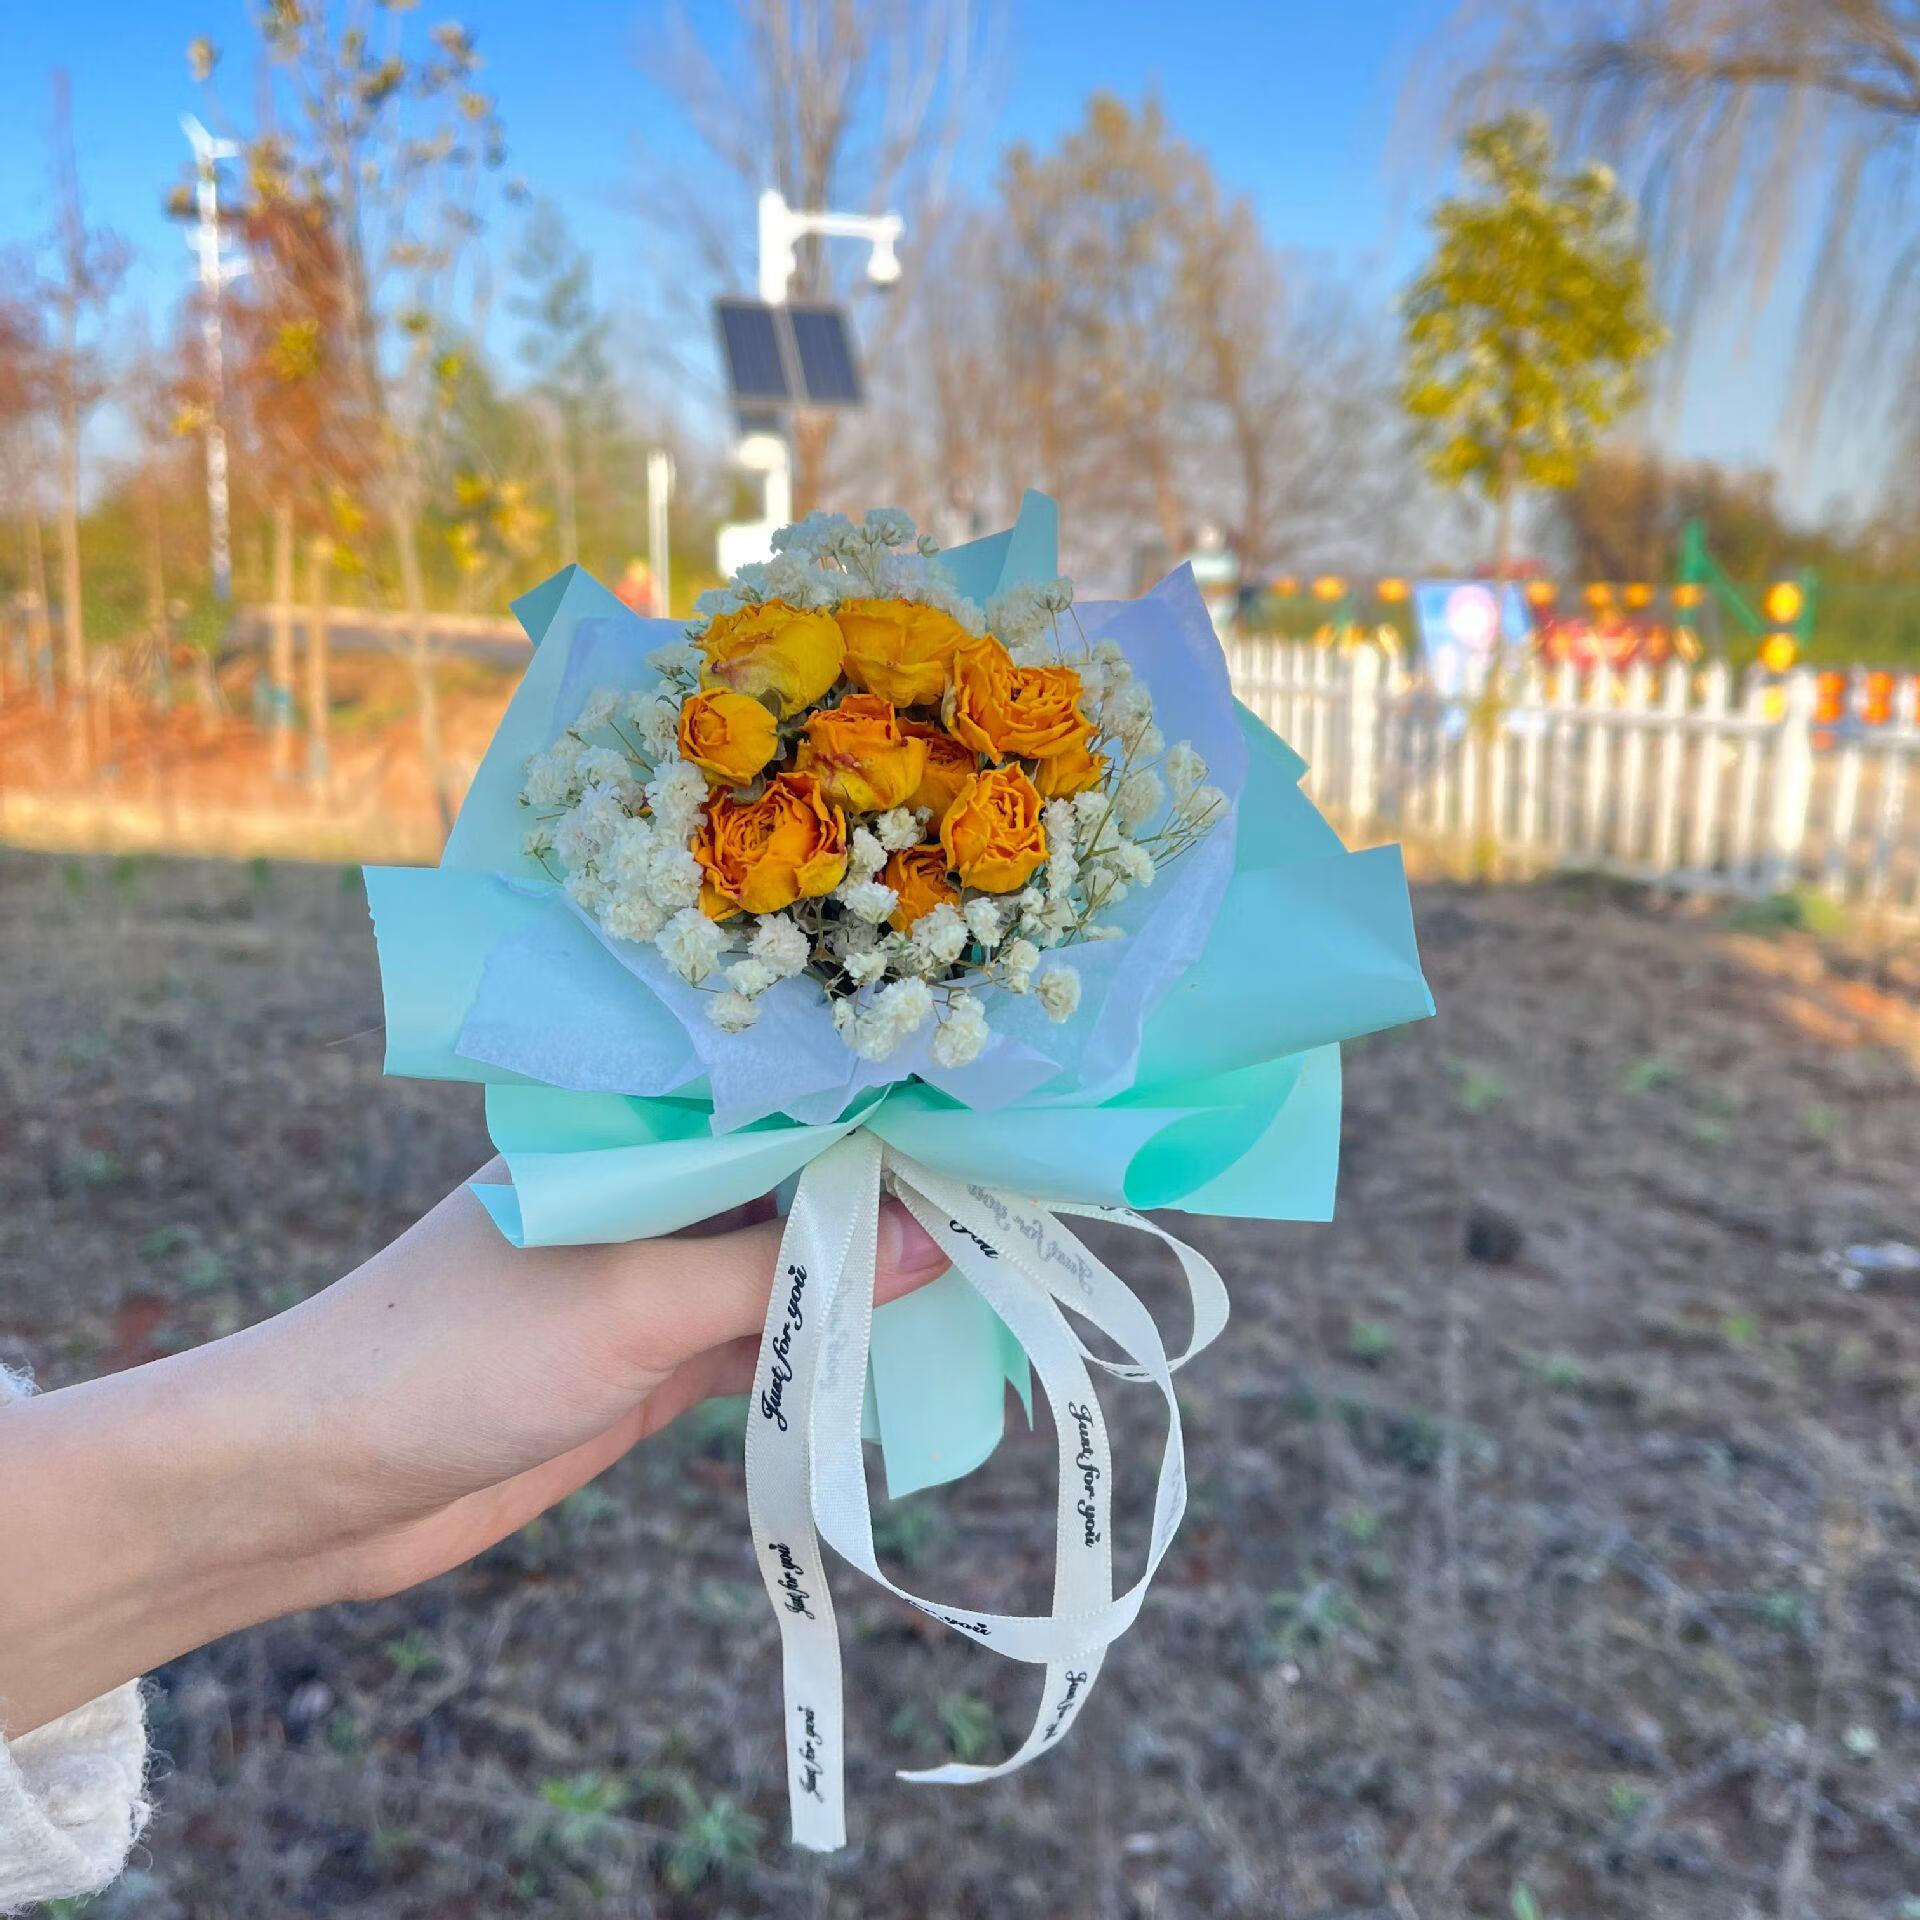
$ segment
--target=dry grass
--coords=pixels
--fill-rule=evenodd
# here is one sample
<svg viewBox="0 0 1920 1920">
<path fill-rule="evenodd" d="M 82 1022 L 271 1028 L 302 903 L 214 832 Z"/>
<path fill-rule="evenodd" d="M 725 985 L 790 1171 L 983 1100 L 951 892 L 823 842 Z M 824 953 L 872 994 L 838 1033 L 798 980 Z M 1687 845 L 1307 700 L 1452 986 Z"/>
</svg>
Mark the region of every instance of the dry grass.
<svg viewBox="0 0 1920 1920">
<path fill-rule="evenodd" d="M 854 1849 L 822 1864 L 782 1844 L 774 1629 L 749 1562 L 733 1410 L 697 1417 L 480 1562 L 402 1599 L 283 1621 L 175 1664 L 155 1685 L 162 1811 L 142 1867 L 99 1910 L 130 1916 L 758 1915 L 1358 1920 L 1358 1916 L 1885 1920 L 1920 1911 L 1920 1582 L 1913 1573 L 1920 1330 L 1912 1281 L 1842 1289 L 1819 1256 L 1854 1240 L 1920 1239 L 1916 962 L 1792 935 L 1743 935 L 1624 896 L 1543 889 L 1484 895 L 1429 889 L 1419 906 L 1442 1018 L 1351 1050 L 1343 1217 L 1332 1229 L 1198 1224 L 1236 1296 L 1234 1327 L 1184 1381 L 1194 1508 L 1153 1595 L 1063 1752 L 1006 1782 L 965 1793 L 903 1787 L 890 1767 L 1016 1738 L 1034 1683 L 851 1581 L 839 1582 L 852 1685 Z M 74 864 L 1 855 L 0 1354 L 58 1382 L 227 1330 L 320 1285 L 398 1229 L 486 1151 L 472 1091 L 381 1082 L 372 950 L 356 883 L 334 869 Z M 1045 1592 L 1047 1440 L 1021 1434 L 971 1481 L 882 1513 L 891 1553 L 931 1589 L 1022 1606 Z M 1145 1395 L 1132 1460 L 1151 1452 Z"/>
</svg>

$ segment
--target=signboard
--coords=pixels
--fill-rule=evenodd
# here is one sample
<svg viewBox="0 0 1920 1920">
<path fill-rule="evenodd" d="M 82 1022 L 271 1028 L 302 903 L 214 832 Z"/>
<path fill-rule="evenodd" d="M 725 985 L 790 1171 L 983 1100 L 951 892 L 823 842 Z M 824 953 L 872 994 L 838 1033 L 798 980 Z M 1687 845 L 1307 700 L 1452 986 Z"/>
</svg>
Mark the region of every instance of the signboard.
<svg viewBox="0 0 1920 1920">
<path fill-rule="evenodd" d="M 1474 580 L 1440 580 L 1417 582 L 1412 595 L 1420 648 L 1430 685 L 1445 698 L 1472 696 L 1483 686 L 1496 645 L 1504 647 L 1516 666 L 1532 643 L 1533 618 L 1522 588 L 1517 583 Z"/>
</svg>

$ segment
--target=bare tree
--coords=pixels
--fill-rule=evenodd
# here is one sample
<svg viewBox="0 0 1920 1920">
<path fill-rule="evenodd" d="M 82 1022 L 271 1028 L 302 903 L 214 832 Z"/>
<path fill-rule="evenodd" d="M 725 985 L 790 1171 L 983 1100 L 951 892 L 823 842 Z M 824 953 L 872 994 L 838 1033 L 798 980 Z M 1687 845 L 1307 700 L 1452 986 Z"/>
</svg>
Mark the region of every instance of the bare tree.
<svg viewBox="0 0 1920 1920">
<path fill-rule="evenodd" d="M 88 228 L 84 215 L 72 135 L 70 87 L 64 69 L 53 75 L 53 156 L 58 216 L 50 244 L 54 270 L 43 280 L 43 294 L 56 320 L 49 369 L 58 436 L 60 570 L 63 674 L 76 764 L 84 760 L 87 662 L 79 537 L 81 440 L 86 421 L 104 393 L 97 329 L 117 293 L 130 257 L 124 241 L 108 230 Z"/>
<path fill-rule="evenodd" d="M 1618 162 L 1643 208 L 1662 270 L 1661 303 L 1683 335 L 1714 299 L 1734 293 L 1752 309 L 1764 303 L 1799 236 L 1812 236 L 1815 254 L 1802 296 L 1790 430 L 1807 437 L 1820 427 L 1841 387 L 1865 393 L 1890 380 L 1911 402 L 1920 395 L 1920 239 L 1915 232 L 1914 165 L 1920 157 L 1920 0 L 1465 0 L 1447 33 L 1450 70 L 1465 73 L 1451 106 L 1469 120 L 1491 101 L 1537 101 L 1546 89 L 1567 109 L 1570 136 Z"/>
<path fill-rule="evenodd" d="M 408 36 L 405 8 L 358 0 L 334 10 L 321 0 L 295 6 L 264 0 L 254 18 L 280 83 L 248 148 L 249 175 L 263 201 L 290 198 L 322 211 L 331 228 L 346 383 L 371 430 L 374 502 L 391 543 L 401 606 L 413 618 L 408 653 L 419 711 L 422 756 L 444 825 L 451 821 L 440 732 L 435 650 L 424 619 L 427 595 L 421 528 L 447 393 L 462 364 L 450 318 L 464 295 L 485 304 L 471 243 L 483 227 L 487 177 L 504 162 L 504 140 L 492 100 L 478 85 L 480 58 L 470 33 L 456 22 L 436 22 L 422 47 Z M 210 77 L 216 55 L 198 41 L 191 52 L 197 72 Z"/>
<path fill-rule="evenodd" d="M 45 568 L 42 535 L 40 417 L 45 401 L 46 355 L 39 310 L 26 299 L 0 298 L 0 495 L 19 522 L 22 539 L 21 562 L 28 647 L 35 671 L 46 650 L 48 633 Z M 30 280 L 29 262 L 16 257 L 0 259 L 0 275 L 15 286 Z"/>
<path fill-rule="evenodd" d="M 754 198 L 771 186 L 797 208 L 902 212 L 908 219 L 910 249 L 930 248 L 947 202 L 951 164 L 979 102 L 987 41 L 975 0 L 736 0 L 714 23 L 697 30 L 684 10 L 674 13 L 653 78 L 684 116 L 710 157 L 738 185 L 735 194 L 716 191 L 710 165 L 695 184 L 653 164 L 643 208 L 675 266 L 666 278 L 683 310 L 674 317 L 691 321 L 712 291 L 753 286 Z M 804 512 L 830 490 L 838 419 L 815 413 L 795 421 L 796 506 Z M 836 298 L 847 286 L 845 259 L 811 237 L 799 245 L 794 298 Z M 868 358 L 882 359 L 902 317 L 865 303 Z"/>
</svg>

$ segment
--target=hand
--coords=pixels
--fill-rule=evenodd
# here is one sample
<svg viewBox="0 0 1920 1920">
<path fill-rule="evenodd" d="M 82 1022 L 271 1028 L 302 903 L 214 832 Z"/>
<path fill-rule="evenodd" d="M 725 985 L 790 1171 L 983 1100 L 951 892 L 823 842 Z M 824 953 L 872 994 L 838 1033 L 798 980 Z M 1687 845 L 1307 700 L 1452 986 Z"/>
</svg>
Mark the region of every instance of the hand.
<svg viewBox="0 0 1920 1920">
<path fill-rule="evenodd" d="M 396 1591 L 459 1564 L 562 1498 L 702 1398 L 748 1390 L 778 1248 L 779 1222 L 761 1216 L 701 1234 L 611 1247 L 513 1250 L 464 1186 L 352 1275 L 277 1318 L 192 1352 L 0 1409 L 0 1730 L 17 1735 L 220 1633 L 296 1608 Z M 937 1275 L 945 1261 L 909 1214 L 893 1200 L 882 1209 L 877 1300 L 890 1300 Z"/>
</svg>

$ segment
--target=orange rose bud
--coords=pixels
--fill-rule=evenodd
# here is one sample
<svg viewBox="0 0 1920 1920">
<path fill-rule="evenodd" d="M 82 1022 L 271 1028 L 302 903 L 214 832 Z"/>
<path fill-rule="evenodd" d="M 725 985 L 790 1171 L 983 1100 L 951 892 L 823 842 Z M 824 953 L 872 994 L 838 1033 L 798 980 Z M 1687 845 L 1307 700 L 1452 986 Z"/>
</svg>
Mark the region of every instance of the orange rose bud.
<svg viewBox="0 0 1920 1920">
<path fill-rule="evenodd" d="M 1011 757 L 1046 759 L 1082 741 L 1088 724 L 1077 705 L 1083 688 L 1077 672 L 1068 667 L 1025 667 L 1016 665 L 999 641 L 990 637 L 963 646 L 954 657 L 952 684 L 944 701 L 943 718 L 957 740 L 1001 762 Z"/>
<path fill-rule="evenodd" d="M 1078 741 L 1053 756 L 1037 760 L 1032 778 L 1043 799 L 1070 798 L 1099 784 L 1105 773 L 1108 763 L 1106 755 L 1088 751 L 1086 743 L 1092 732 L 1089 726 Z"/>
<path fill-rule="evenodd" d="M 943 845 L 928 843 L 891 853 L 879 876 L 881 882 L 895 891 L 899 898 L 888 922 L 896 931 L 907 932 L 924 914 L 943 902 L 958 905 L 961 895 L 948 876 L 948 858 Z"/>
<path fill-rule="evenodd" d="M 723 687 L 751 697 L 770 695 L 777 701 L 781 717 L 788 717 L 825 696 L 841 673 L 845 642 L 832 615 L 797 609 L 776 600 L 715 618 L 698 644 L 704 656 L 700 682 L 703 688 Z"/>
<path fill-rule="evenodd" d="M 847 868 L 847 832 L 843 813 L 826 799 L 817 780 L 803 772 L 776 775 L 758 799 L 741 802 L 722 789 L 710 796 L 691 848 L 705 872 L 700 904 L 708 916 L 719 921 L 741 910 L 760 915 L 782 910 L 801 898 L 825 895 L 841 882 Z"/>
<path fill-rule="evenodd" d="M 936 831 L 960 789 L 978 770 L 978 756 L 974 750 L 961 744 L 935 723 L 907 720 L 901 722 L 902 736 L 925 741 L 927 748 L 926 766 L 920 782 L 906 802 L 912 807 L 929 809 L 932 826 Z"/>
<path fill-rule="evenodd" d="M 924 741 L 904 735 L 892 704 L 876 693 L 848 694 L 837 707 L 816 712 L 806 720 L 795 768 L 817 776 L 828 798 L 858 812 L 882 812 L 901 805 L 919 785 L 926 769 L 927 751 Z"/>
<path fill-rule="evenodd" d="M 681 705 L 677 741 L 682 757 L 699 767 L 715 783 L 742 786 L 753 780 L 775 756 L 779 747 L 778 724 L 766 704 L 745 694 L 722 689 L 690 696 Z"/>
<path fill-rule="evenodd" d="M 1041 817 L 1042 801 L 1032 781 L 1018 766 L 990 769 L 973 777 L 960 791 L 941 825 L 940 840 L 949 864 L 965 885 L 1002 894 L 1020 888 L 1047 856 L 1047 841 Z"/>
<path fill-rule="evenodd" d="M 886 698 L 898 707 L 938 703 L 946 687 L 955 650 L 973 638 L 950 615 L 934 607 L 897 600 L 868 599 L 841 603 L 835 613 L 845 644 L 844 674 L 857 686 Z"/>
</svg>

